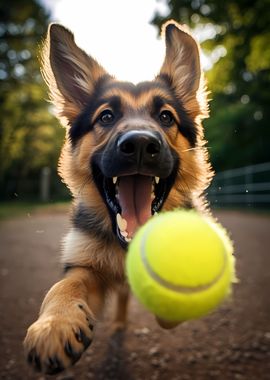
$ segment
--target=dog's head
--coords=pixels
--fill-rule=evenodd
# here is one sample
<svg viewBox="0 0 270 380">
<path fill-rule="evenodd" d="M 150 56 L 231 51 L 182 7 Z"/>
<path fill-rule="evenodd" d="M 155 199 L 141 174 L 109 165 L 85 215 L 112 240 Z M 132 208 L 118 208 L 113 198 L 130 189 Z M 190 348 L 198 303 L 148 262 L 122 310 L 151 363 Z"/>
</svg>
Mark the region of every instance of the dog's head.
<svg viewBox="0 0 270 380">
<path fill-rule="evenodd" d="M 193 207 L 210 180 L 210 171 L 204 146 L 201 121 L 208 113 L 205 85 L 201 71 L 198 45 L 187 30 L 174 22 L 169 22 L 163 27 L 166 43 L 166 55 L 159 74 L 153 81 L 136 84 L 116 81 L 93 58 L 89 56 L 76 45 L 72 34 L 62 26 L 55 24 L 50 25 L 43 51 L 43 74 L 49 86 L 52 100 L 56 107 L 60 119 L 67 127 L 67 142 L 62 154 L 60 171 L 64 180 L 77 198 L 102 214 L 120 240 L 123 246 L 130 240 L 139 226 L 145 223 L 151 216 L 162 209 L 167 210 L 178 207 Z"/>
</svg>

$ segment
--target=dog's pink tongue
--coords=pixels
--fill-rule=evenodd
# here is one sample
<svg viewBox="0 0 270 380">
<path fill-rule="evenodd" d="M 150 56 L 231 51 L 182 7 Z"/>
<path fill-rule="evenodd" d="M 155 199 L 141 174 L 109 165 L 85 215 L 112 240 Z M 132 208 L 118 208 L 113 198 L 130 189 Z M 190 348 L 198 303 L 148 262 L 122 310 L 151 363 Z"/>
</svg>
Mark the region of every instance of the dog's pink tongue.
<svg viewBox="0 0 270 380">
<path fill-rule="evenodd" d="M 128 236 L 132 237 L 140 225 L 144 224 L 151 216 L 151 193 L 152 181 L 151 177 L 147 176 L 139 175 L 133 175 L 131 176 L 125 176 L 119 178 L 119 202 L 122 210 L 121 214 L 123 218 L 127 221 L 127 228 Z"/>
</svg>

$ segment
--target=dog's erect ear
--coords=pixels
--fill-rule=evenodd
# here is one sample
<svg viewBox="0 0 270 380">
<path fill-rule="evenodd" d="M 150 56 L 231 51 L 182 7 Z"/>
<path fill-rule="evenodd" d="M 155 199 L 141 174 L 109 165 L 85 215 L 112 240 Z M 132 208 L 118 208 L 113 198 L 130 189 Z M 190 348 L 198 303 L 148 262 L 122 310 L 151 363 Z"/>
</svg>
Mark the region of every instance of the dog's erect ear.
<svg viewBox="0 0 270 380">
<path fill-rule="evenodd" d="M 204 88 L 203 77 L 201 70 L 199 47 L 194 39 L 189 32 L 186 26 L 181 26 L 173 21 L 169 21 L 163 25 L 162 31 L 165 37 L 166 47 L 166 54 L 160 73 L 161 76 L 165 76 L 169 81 L 177 96 L 183 103 L 186 108 L 190 110 L 190 103 L 193 102 L 199 89 Z"/>
<path fill-rule="evenodd" d="M 42 64 L 42 72 L 46 82 L 50 90 L 51 99 L 57 110 L 59 118 L 66 124 L 71 124 L 76 117 L 87 103 L 92 92 L 94 91 L 95 85 L 101 77 L 108 75 L 104 69 L 92 58 L 76 45 L 73 35 L 70 31 L 58 24 L 51 24 L 48 29 L 47 37 L 44 43 L 41 56 Z"/>
</svg>

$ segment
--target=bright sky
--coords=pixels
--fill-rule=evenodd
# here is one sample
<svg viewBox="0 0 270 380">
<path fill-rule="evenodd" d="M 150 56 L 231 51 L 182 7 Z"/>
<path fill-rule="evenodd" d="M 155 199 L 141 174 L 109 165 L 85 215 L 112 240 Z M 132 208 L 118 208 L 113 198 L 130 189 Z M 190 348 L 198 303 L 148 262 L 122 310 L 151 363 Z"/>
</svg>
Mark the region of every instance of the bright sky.
<svg viewBox="0 0 270 380">
<path fill-rule="evenodd" d="M 51 12 L 53 21 L 57 21 L 70 29 L 74 33 L 76 42 L 81 47 L 89 54 L 96 58 L 108 71 L 119 79 L 132 81 L 136 83 L 142 80 L 151 80 L 158 72 L 162 64 L 164 53 L 164 48 L 163 41 L 157 38 L 158 32 L 156 28 L 149 23 L 154 14 L 155 10 L 158 9 L 164 14 L 168 13 L 166 5 L 162 1 L 150 0 L 40 0 Z"/>
<path fill-rule="evenodd" d="M 115 75 L 118 79 L 131 81 L 136 83 L 140 81 L 153 79 L 158 72 L 163 61 L 165 49 L 164 42 L 159 38 L 157 28 L 149 23 L 157 9 L 163 15 L 167 15 L 169 11 L 167 6 L 163 0 L 47 0 L 38 0 L 50 10 L 52 16 L 52 20 L 60 23 L 67 27 L 74 33 L 77 44 L 101 63 L 111 75 Z M 202 67 L 209 70 L 213 63 L 226 53 L 222 47 L 217 47 L 208 58 L 202 53 Z M 199 41 L 209 38 L 213 38 L 216 34 L 215 29 L 208 24 L 204 26 L 198 25 L 195 31 L 195 35 Z"/>
</svg>

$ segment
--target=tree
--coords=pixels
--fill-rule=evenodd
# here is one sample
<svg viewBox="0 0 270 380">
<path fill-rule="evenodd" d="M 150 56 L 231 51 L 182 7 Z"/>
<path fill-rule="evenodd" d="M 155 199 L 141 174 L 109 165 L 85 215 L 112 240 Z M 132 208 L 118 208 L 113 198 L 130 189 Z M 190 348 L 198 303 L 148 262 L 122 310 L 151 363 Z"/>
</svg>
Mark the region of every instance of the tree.
<svg viewBox="0 0 270 380">
<path fill-rule="evenodd" d="M 0 110 L 1 114 L 0 129 L 0 175 L 1 197 L 10 196 L 20 191 L 20 185 L 24 179 L 38 178 L 41 167 L 48 166 L 55 170 L 64 134 L 64 130 L 60 128 L 56 120 L 50 111 L 50 106 L 47 100 L 47 91 L 40 74 L 39 65 L 37 57 L 39 43 L 46 32 L 49 16 L 39 3 L 33 0 L 25 2 L 18 0 L 10 0 L 6 2 L 2 0 L 0 4 L 0 60 Z"/>
<path fill-rule="evenodd" d="M 182 23 L 187 23 L 193 28 L 199 30 L 208 30 L 211 37 L 202 42 L 204 52 L 217 61 L 212 68 L 206 74 L 212 94 L 211 111 L 210 119 L 205 122 L 206 136 L 209 142 L 211 159 L 216 170 L 220 170 L 268 161 L 270 160 L 269 142 L 270 136 L 270 130 L 267 124 L 270 116 L 270 94 L 269 90 L 270 78 L 270 0 L 229 0 L 225 1 L 211 0 L 167 0 L 170 12 L 166 17 L 156 14 L 153 20 L 154 24 L 160 27 L 162 23 L 168 19 L 173 18 Z"/>
</svg>

